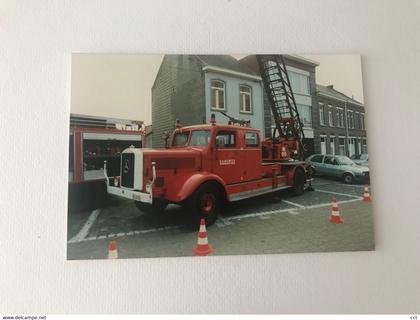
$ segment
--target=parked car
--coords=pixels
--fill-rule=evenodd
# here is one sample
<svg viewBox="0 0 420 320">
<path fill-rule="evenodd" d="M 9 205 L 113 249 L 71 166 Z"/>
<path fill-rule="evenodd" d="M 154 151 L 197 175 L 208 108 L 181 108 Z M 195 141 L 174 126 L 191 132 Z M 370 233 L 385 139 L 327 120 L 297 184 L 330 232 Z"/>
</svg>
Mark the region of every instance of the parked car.
<svg viewBox="0 0 420 320">
<path fill-rule="evenodd" d="M 356 164 L 364 166 L 368 166 L 368 155 L 367 153 L 364 153 L 360 154 L 355 154 L 350 157 L 350 159 L 354 161 Z"/>
<path fill-rule="evenodd" d="M 335 155 L 330 155 L 314 154 L 307 158 L 306 161 L 311 167 L 313 174 L 323 175 L 343 179 L 344 183 L 349 184 L 355 182 L 367 182 L 369 179 L 369 169 L 370 168 L 358 165 L 349 158 L 345 156 Z"/>
</svg>

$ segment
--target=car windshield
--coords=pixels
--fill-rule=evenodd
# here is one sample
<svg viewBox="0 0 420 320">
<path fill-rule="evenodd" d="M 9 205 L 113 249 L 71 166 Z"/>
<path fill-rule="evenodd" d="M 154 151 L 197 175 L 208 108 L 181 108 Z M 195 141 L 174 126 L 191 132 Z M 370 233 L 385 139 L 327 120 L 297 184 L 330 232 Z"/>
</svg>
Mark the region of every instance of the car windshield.
<svg viewBox="0 0 420 320">
<path fill-rule="evenodd" d="M 192 131 L 177 132 L 174 136 L 172 145 L 173 147 L 186 146 L 198 146 L 205 147 L 209 144 L 210 136 L 210 131 L 208 130 L 193 130 L 195 131 L 190 132 Z"/>
<path fill-rule="evenodd" d="M 341 157 L 337 158 L 339 164 L 344 165 L 355 165 L 355 163 L 350 159 L 346 157 Z"/>
</svg>

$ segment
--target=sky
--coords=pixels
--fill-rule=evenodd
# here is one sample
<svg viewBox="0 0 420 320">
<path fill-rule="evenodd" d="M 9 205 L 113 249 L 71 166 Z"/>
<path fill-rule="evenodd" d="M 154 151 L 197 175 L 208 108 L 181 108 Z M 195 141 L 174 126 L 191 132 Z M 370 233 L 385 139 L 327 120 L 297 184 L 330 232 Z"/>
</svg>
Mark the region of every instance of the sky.
<svg viewBox="0 0 420 320">
<path fill-rule="evenodd" d="M 147 125 L 151 123 L 151 89 L 164 55 L 120 54 L 72 54 L 71 102 L 71 113 L 135 120 L 143 120 Z M 323 85 L 333 84 L 334 88 L 363 103 L 363 94 L 362 75 L 360 55 L 341 55 L 301 55 L 304 57 L 321 63 L 316 70 L 316 82 Z M 233 55 L 238 59 L 246 55 Z"/>
</svg>

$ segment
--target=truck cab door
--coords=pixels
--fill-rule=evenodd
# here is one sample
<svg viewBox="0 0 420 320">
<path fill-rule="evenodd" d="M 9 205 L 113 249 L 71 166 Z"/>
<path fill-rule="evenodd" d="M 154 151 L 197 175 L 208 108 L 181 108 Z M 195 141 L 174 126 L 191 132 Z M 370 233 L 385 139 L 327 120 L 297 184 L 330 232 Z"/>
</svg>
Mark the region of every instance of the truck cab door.
<svg viewBox="0 0 420 320">
<path fill-rule="evenodd" d="M 214 155 L 212 163 L 212 169 L 214 173 L 222 178 L 226 184 L 231 184 L 241 182 L 243 181 L 243 177 L 241 173 L 240 156 L 240 148 L 238 148 L 238 138 L 236 130 L 220 130 L 216 133 L 215 142 Z"/>
</svg>

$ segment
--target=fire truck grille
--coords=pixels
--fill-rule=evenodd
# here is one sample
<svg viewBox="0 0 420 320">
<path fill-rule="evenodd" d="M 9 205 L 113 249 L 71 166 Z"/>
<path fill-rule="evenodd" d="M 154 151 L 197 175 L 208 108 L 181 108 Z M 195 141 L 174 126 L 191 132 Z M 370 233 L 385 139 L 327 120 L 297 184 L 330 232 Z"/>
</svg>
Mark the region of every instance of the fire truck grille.
<svg viewBox="0 0 420 320">
<path fill-rule="evenodd" d="M 121 163 L 121 186 L 128 188 L 133 188 L 134 186 L 134 154 L 132 153 L 124 153 L 122 154 Z"/>
</svg>

